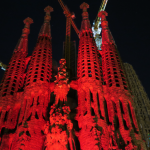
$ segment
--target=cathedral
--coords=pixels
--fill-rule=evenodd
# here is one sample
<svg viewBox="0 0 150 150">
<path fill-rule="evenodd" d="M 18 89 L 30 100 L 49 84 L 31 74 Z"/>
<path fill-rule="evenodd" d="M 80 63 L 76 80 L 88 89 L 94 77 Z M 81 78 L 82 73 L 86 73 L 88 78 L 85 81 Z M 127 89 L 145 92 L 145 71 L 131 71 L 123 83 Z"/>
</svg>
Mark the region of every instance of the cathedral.
<svg viewBox="0 0 150 150">
<path fill-rule="evenodd" d="M 107 18 L 108 14 L 104 11 L 99 12 L 98 16 L 101 18 L 102 38 L 101 51 L 97 48 L 88 16 L 88 11 L 89 5 L 84 2 L 79 6 L 83 10 L 81 26 L 79 33 L 79 42 L 77 58 L 77 66 L 76 77 L 71 78 L 70 68 L 67 69 L 68 59 L 62 58 L 59 62 L 58 72 L 53 81 L 52 78 L 52 39 L 50 23 L 51 17 L 52 7 L 48 6 L 44 9 L 45 13 L 44 22 L 40 30 L 35 47 L 31 56 L 28 56 L 28 36 L 30 32 L 30 26 L 34 21 L 29 17 L 24 20 L 25 25 L 22 31 L 22 34 L 15 48 L 0 85 L 0 150 L 147 150 L 146 145 L 142 138 L 136 116 L 134 101 L 128 83 L 126 73 L 114 40 L 109 28 Z"/>
</svg>

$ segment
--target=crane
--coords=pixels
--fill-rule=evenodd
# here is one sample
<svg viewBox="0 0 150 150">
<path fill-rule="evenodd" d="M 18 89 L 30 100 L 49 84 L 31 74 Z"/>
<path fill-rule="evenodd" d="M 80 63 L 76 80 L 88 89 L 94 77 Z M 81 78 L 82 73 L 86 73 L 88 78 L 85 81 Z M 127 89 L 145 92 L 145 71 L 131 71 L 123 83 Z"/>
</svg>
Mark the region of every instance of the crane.
<svg viewBox="0 0 150 150">
<path fill-rule="evenodd" d="M 67 18 L 71 18 L 70 19 L 71 24 L 69 25 L 73 25 L 72 26 L 77 34 L 79 38 L 79 31 L 75 24 L 73 20 L 75 18 L 75 14 L 70 12 L 68 8 L 63 2 L 62 0 L 58 0 L 59 3 L 63 10 L 65 15 L 66 15 Z M 68 34 L 70 30 L 69 31 L 70 27 L 68 30 L 68 27 L 66 31 Z M 69 23 L 69 20 L 66 20 L 66 23 L 68 21 Z M 67 26 L 67 23 L 66 24 Z"/>
<path fill-rule="evenodd" d="M 0 60 L 0 65 L 1 69 L 5 71 L 7 67 L 7 65 L 3 64 Z"/>
<path fill-rule="evenodd" d="M 98 50 L 101 50 L 101 46 L 102 40 L 100 35 L 101 31 L 102 30 L 100 26 L 101 22 L 101 18 L 97 16 L 99 15 L 97 14 L 95 21 L 93 23 L 92 29 L 93 35 L 95 39 L 96 44 L 98 48 Z M 62 0 L 58 0 L 58 1 L 60 4 L 64 12 L 68 12 L 66 13 L 68 14 L 72 15 L 71 14 L 66 5 L 65 6 Z M 104 11 L 106 7 L 108 0 L 102 0 L 102 2 L 99 9 L 98 14 L 100 11 Z M 72 18 L 71 19 L 71 23 L 74 29 L 78 36 L 79 38 L 79 31 L 74 22 Z M 66 28 L 68 29 L 68 33 L 70 33 L 69 30 L 71 28 Z"/>
<path fill-rule="evenodd" d="M 95 20 L 93 23 L 92 29 L 93 35 L 95 39 L 95 40 L 98 50 L 102 50 L 101 49 L 102 40 L 100 35 L 101 31 L 102 30 L 100 26 L 101 24 L 101 19 L 102 18 L 98 17 L 98 14 L 97 15 L 97 16 Z M 103 0 L 100 6 L 98 13 L 100 12 L 100 11 L 104 11 L 106 7 L 108 0 Z"/>
<path fill-rule="evenodd" d="M 69 75 L 69 77 L 71 76 L 75 76 L 76 64 L 76 53 L 75 42 L 71 41 L 71 24 L 78 36 L 79 38 L 79 31 L 75 24 L 73 20 L 75 18 L 75 14 L 70 12 L 68 8 L 63 2 L 62 0 L 58 0 L 59 3 L 62 8 L 64 13 L 66 17 L 66 38 L 64 44 L 64 56 L 66 60 L 67 71 Z"/>
</svg>

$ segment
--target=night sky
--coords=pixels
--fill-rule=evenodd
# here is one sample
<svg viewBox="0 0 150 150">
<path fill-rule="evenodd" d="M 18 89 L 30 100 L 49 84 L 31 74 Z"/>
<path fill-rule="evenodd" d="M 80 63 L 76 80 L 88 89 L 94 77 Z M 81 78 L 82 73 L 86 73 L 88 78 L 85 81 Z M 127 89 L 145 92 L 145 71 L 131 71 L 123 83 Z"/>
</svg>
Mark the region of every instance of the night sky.
<svg viewBox="0 0 150 150">
<path fill-rule="evenodd" d="M 106 9 L 109 15 L 107 18 L 109 25 L 110 31 L 111 31 L 123 61 L 132 64 L 132 65 L 139 77 L 149 97 L 150 97 L 150 93 L 149 89 L 150 83 L 149 76 L 150 78 L 150 60 L 149 62 L 150 47 L 149 45 L 150 41 L 149 34 L 150 36 L 149 23 L 149 4 L 143 1 L 139 0 L 109 0 Z M 52 18 L 51 21 L 52 39 L 52 43 L 53 59 L 57 61 L 62 58 L 63 42 L 65 38 L 66 19 L 60 6 L 57 0 L 0 0 L 0 5 L 0 60 L 7 65 L 11 57 L 14 49 L 21 35 L 24 26 L 23 21 L 26 17 L 31 17 L 35 23 L 31 25 L 31 29 L 29 37 L 29 46 L 28 51 L 30 56 L 33 50 L 36 43 L 38 34 L 44 19 L 44 8 L 48 5 L 52 6 L 54 10 L 51 14 Z M 78 28 L 80 29 L 82 17 L 81 16 L 82 11 L 79 7 L 82 2 L 85 2 L 81 0 L 63 0 L 70 10 L 70 11 L 75 13 L 76 17 L 75 22 Z M 90 6 L 89 10 L 88 8 L 90 22 L 92 24 L 98 12 L 102 0 L 85 0 Z M 71 39 L 76 40 L 78 48 L 78 38 L 74 30 L 72 28 L 72 35 Z M 4 71 L 0 69 L 0 79 L 2 78 Z"/>
</svg>

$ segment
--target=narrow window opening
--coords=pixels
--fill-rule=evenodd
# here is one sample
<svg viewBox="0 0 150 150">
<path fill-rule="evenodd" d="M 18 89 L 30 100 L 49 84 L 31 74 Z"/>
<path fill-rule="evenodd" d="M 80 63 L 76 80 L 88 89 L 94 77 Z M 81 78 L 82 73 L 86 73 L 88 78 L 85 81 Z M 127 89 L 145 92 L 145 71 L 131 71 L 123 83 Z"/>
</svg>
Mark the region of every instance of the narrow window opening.
<svg viewBox="0 0 150 150">
<path fill-rule="evenodd" d="M 115 80 L 115 82 L 119 82 L 119 80 Z"/>
<path fill-rule="evenodd" d="M 118 84 L 116 84 L 116 87 L 120 87 L 120 85 Z"/>
<path fill-rule="evenodd" d="M 125 130 L 129 130 L 129 128 L 127 126 L 125 119 L 123 119 L 123 122 Z"/>
<path fill-rule="evenodd" d="M 33 97 L 32 103 L 30 107 L 31 108 L 32 107 L 34 102 L 34 98 Z"/>
<path fill-rule="evenodd" d="M 123 106 L 121 101 L 119 100 L 121 111 L 122 114 L 124 114 Z"/>
<path fill-rule="evenodd" d="M 115 125 L 114 123 L 115 127 L 116 132 L 119 128 L 119 121 L 118 116 L 115 115 Z"/>
<path fill-rule="evenodd" d="M 34 78 L 37 78 L 37 75 L 35 75 Z"/>
<path fill-rule="evenodd" d="M 31 135 L 29 131 L 26 131 L 26 135 L 31 137 Z"/>
<path fill-rule="evenodd" d="M 105 99 L 104 102 L 104 108 L 106 117 L 106 121 L 108 125 L 112 125 L 112 124 L 109 120 L 108 112 L 107 103 Z"/>
<path fill-rule="evenodd" d="M 41 134 L 44 135 L 45 135 L 43 131 L 44 130 L 41 130 Z"/>
<path fill-rule="evenodd" d="M 91 106 L 91 116 L 95 116 L 95 113 L 93 108 Z"/>
<path fill-rule="evenodd" d="M 46 121 L 46 118 L 43 114 L 42 112 L 42 116 L 45 121 Z"/>
<path fill-rule="evenodd" d="M 31 113 L 27 120 L 25 121 L 30 121 L 31 119 L 32 113 Z"/>
<path fill-rule="evenodd" d="M 36 119 L 40 119 L 39 118 L 36 110 L 35 117 Z"/>
<path fill-rule="evenodd" d="M 84 114 L 84 117 L 87 113 L 87 110 Z"/>
<path fill-rule="evenodd" d="M 12 96 L 14 92 L 12 91 L 10 93 Z"/>
<path fill-rule="evenodd" d="M 23 136 L 24 131 L 23 131 L 19 133 L 19 138 L 22 134 Z"/>
<path fill-rule="evenodd" d="M 39 102 L 39 95 L 37 98 L 37 105 L 41 104 Z"/>
<path fill-rule="evenodd" d="M 131 119 L 133 129 L 136 134 L 138 134 L 138 132 L 134 124 L 131 111 L 130 106 L 128 103 L 128 108 L 130 117 Z"/>
<path fill-rule="evenodd" d="M 99 101 L 99 96 L 97 92 L 97 99 L 98 111 L 101 119 L 104 120 L 104 118 L 101 113 Z"/>
<path fill-rule="evenodd" d="M 9 111 L 6 111 L 4 119 L 4 122 L 8 121 L 7 120 L 8 115 Z"/>
<path fill-rule="evenodd" d="M 116 104 L 113 100 L 112 102 L 114 110 L 114 111 L 117 115 L 117 109 Z"/>
<path fill-rule="evenodd" d="M 13 91 L 16 89 L 13 87 L 10 89 Z"/>
<path fill-rule="evenodd" d="M 110 83 L 109 86 L 110 88 L 112 85 L 112 83 Z"/>
<path fill-rule="evenodd" d="M 90 92 L 90 101 L 93 102 L 94 102 L 93 99 L 93 95 L 91 91 Z"/>
<path fill-rule="evenodd" d="M 36 79 L 34 79 L 33 82 L 36 82 Z"/>
</svg>

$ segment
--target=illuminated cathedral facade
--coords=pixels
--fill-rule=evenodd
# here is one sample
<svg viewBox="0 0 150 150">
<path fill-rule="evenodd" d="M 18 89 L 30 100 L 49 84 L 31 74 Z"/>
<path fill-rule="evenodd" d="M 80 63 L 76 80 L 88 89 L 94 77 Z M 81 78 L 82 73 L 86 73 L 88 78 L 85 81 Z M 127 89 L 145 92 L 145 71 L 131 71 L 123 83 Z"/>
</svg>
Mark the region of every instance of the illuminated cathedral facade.
<svg viewBox="0 0 150 150">
<path fill-rule="evenodd" d="M 52 39 L 50 24 L 51 17 L 50 13 L 53 11 L 53 7 L 48 6 L 44 9 L 46 13 L 43 24 L 39 33 L 37 42 L 32 54 L 32 56 L 28 56 L 28 36 L 30 32 L 30 25 L 34 21 L 30 18 L 26 18 L 24 21 L 25 27 L 23 28 L 21 37 L 15 48 L 11 59 L 0 85 L 0 150 L 122 150 L 145 150 L 146 148 L 140 134 L 134 110 L 134 104 L 126 79 L 122 62 L 118 53 L 116 45 L 110 32 L 106 18 L 107 14 L 105 11 L 100 12 L 102 31 L 102 42 L 101 51 L 98 50 L 92 32 L 87 10 L 89 6 L 87 3 L 82 3 L 79 7 L 83 10 L 78 51 L 77 64 L 77 77 L 72 80 L 68 77 L 66 64 L 66 60 L 63 58 L 59 61 L 60 65 L 55 81 L 51 83 L 52 69 L 52 46 L 51 37 Z"/>
</svg>

